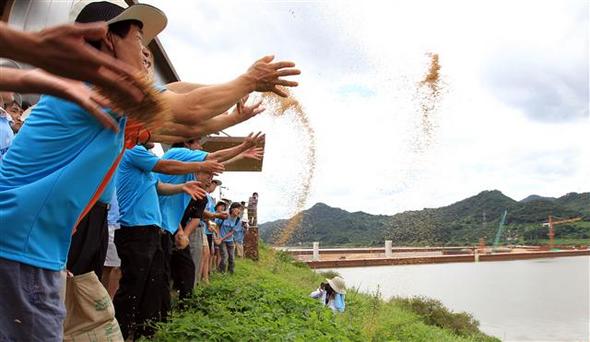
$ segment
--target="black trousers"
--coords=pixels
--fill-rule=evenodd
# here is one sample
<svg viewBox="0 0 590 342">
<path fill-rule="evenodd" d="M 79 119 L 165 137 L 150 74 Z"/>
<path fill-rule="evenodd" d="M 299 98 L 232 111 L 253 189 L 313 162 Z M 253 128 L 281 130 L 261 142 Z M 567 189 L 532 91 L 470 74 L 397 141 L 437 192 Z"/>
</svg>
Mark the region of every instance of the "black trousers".
<svg viewBox="0 0 590 342">
<path fill-rule="evenodd" d="M 183 300 L 191 296 L 195 283 L 195 265 L 191 253 L 190 247 L 188 246 L 185 248 L 180 250 L 175 248 L 173 249 L 171 259 L 171 269 L 173 284 L 173 288 L 178 291 L 179 295 L 180 305 L 182 308 L 182 300 Z"/>
<path fill-rule="evenodd" d="M 67 269 L 75 275 L 78 275 L 94 271 L 100 280 L 101 279 L 108 246 L 108 226 L 107 222 L 108 204 L 97 202 L 83 219 L 79 223 L 72 237 L 67 263 Z"/>
<path fill-rule="evenodd" d="M 124 338 L 136 339 L 142 336 L 150 337 L 154 332 L 152 322 L 165 321 L 170 307 L 170 290 L 169 286 L 170 272 L 169 268 L 170 252 L 170 235 L 165 233 L 157 226 L 145 226 L 127 227 L 123 226 L 115 232 L 115 237 L 114 241 L 121 261 L 121 270 L 122 276 L 119 283 L 119 287 L 113 301 L 115 309 L 115 316 L 118 321 Z"/>
</svg>

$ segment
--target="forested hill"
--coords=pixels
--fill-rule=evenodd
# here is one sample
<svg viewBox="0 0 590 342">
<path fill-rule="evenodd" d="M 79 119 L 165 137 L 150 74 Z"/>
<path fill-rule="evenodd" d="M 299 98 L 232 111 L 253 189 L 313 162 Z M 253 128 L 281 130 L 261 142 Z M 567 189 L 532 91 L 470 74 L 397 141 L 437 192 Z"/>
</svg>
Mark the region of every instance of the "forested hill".
<svg viewBox="0 0 590 342">
<path fill-rule="evenodd" d="M 297 214 L 304 216 L 287 245 L 307 244 L 319 240 L 323 246 L 360 246 L 381 245 L 384 240 L 392 239 L 395 245 L 441 245 L 474 244 L 484 237 L 489 244 L 494 240 L 502 214 L 507 209 L 506 230 L 502 237 L 502 243 L 543 243 L 547 235 L 547 227 L 541 226 L 550 215 L 562 218 L 582 217 L 584 221 L 556 226 L 556 238 L 565 242 L 590 239 L 590 193 L 572 193 L 556 198 L 532 195 L 518 202 L 496 190 L 483 192 L 445 207 L 404 212 L 392 216 L 382 215 L 373 215 L 362 212 L 350 212 L 321 203 Z M 261 238 L 270 244 L 289 220 L 279 220 L 260 225 Z"/>
</svg>

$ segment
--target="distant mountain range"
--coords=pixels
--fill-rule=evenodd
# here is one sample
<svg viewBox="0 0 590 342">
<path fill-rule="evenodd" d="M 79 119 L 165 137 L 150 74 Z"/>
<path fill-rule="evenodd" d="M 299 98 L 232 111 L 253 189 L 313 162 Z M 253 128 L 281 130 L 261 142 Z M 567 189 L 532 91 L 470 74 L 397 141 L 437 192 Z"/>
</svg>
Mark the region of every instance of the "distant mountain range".
<svg viewBox="0 0 590 342">
<path fill-rule="evenodd" d="M 520 201 L 516 201 L 497 190 L 483 192 L 445 207 L 403 212 L 392 216 L 384 215 L 373 215 L 362 212 L 350 212 L 321 203 L 297 214 L 303 218 L 286 245 L 308 244 L 317 240 L 324 246 L 360 246 L 381 245 L 384 240 L 393 240 L 395 245 L 448 245 L 473 244 L 484 238 L 487 243 L 492 243 L 497 232 L 501 215 L 507 209 L 506 229 L 501 242 L 520 243 L 540 243 L 547 238 L 547 227 L 541 226 L 550 215 L 563 218 L 583 217 L 581 222 L 556 226 L 556 239 L 590 239 L 590 193 L 570 193 L 558 198 L 531 195 Z M 263 240 L 271 244 L 289 220 L 279 220 L 262 224 L 259 229 Z"/>
</svg>

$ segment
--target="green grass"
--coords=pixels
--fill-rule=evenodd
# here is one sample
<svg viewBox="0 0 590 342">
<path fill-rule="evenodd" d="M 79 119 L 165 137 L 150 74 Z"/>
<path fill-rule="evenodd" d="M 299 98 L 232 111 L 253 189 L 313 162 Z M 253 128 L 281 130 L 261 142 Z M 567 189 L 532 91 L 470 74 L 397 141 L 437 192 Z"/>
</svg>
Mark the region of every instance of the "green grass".
<svg viewBox="0 0 590 342">
<path fill-rule="evenodd" d="M 305 264 L 293 262 L 292 258 L 285 253 L 278 253 L 262 247 L 260 260 L 256 263 L 249 260 L 238 261 L 234 276 L 214 274 L 210 286 L 197 288 L 193 297 L 187 301 L 185 311 L 174 313 L 168 323 L 158 325 L 159 329 L 154 337 L 155 341 L 375 341 L 499 341 L 478 331 L 476 322 L 468 314 L 452 314 L 437 301 L 422 299 L 394 299 L 390 301 L 383 301 L 378 293 L 365 294 L 351 288 L 346 295 L 346 311 L 342 314 L 336 314 L 308 296 L 326 276 L 312 271 Z"/>
</svg>

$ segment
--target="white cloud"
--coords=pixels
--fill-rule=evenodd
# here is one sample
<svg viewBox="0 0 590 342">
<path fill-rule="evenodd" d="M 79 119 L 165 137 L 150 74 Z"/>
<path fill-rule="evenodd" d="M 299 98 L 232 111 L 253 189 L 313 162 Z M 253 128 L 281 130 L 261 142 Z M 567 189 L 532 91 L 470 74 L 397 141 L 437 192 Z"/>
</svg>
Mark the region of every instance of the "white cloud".
<svg viewBox="0 0 590 342">
<path fill-rule="evenodd" d="M 588 30 L 588 6 L 586 1 L 444 1 L 385 2 L 371 1 L 284 1 L 147 1 L 163 9 L 170 19 L 169 27 L 160 37 L 182 79 L 201 83 L 224 82 L 243 72 L 252 61 L 268 53 L 275 53 L 278 58 L 295 60 L 303 72 L 295 93 L 304 106 L 316 132 L 317 166 L 308 206 L 320 201 L 349 210 L 389 214 L 404 210 L 446 205 L 486 189 L 498 189 L 518 200 L 532 193 L 556 197 L 569 191 L 589 191 L 590 149 L 585 138 L 589 129 L 587 96 Z M 262 221 L 285 217 L 294 209 L 292 201 L 305 171 L 305 143 L 294 122 L 263 115 L 227 131 L 237 135 L 260 129 L 268 133 L 263 173 L 223 174 L 226 192 L 236 199 L 246 199 L 251 192 L 259 191 Z M 435 126 L 432 145 L 421 153 L 416 153 L 414 143 L 422 138 L 416 93 L 417 83 L 427 70 L 427 52 L 439 52 L 446 89 L 438 111 L 431 118 Z M 543 120 L 539 115 L 562 112 L 567 120 Z M 581 41 L 586 41 L 586 49 L 577 45 Z"/>
</svg>

